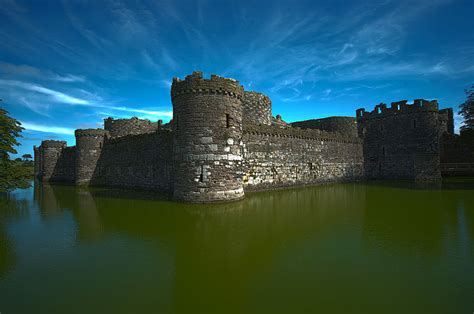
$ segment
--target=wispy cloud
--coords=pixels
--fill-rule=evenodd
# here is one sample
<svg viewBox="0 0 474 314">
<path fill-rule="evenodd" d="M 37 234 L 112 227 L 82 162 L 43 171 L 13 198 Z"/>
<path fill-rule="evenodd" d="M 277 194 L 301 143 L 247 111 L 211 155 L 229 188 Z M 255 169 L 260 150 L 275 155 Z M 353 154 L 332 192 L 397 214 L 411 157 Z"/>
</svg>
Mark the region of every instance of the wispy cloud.
<svg viewBox="0 0 474 314">
<path fill-rule="evenodd" d="M 85 99 L 74 96 L 36 84 L 10 80 L 4 80 L 0 79 L 0 87 L 4 86 L 12 88 L 18 88 L 44 95 L 48 97 L 45 101 L 49 101 L 76 106 L 83 106 L 93 108 L 99 108 L 123 112 L 143 114 L 155 117 L 172 117 L 172 111 L 147 110 L 147 109 L 136 108 L 124 106 L 111 105 L 103 102 L 97 102 L 97 99 Z M 23 95 L 19 100 L 31 109 L 35 106 L 32 102 L 29 102 Z M 38 103 L 38 106 L 44 109 L 44 105 Z M 90 93 L 85 93 L 92 97 L 94 95 Z"/>
<path fill-rule="evenodd" d="M 74 105 L 90 105 L 90 102 L 86 100 L 77 98 L 63 93 L 58 91 L 43 87 L 39 85 L 30 83 L 25 83 L 20 81 L 10 80 L 4 80 L 0 79 L 0 85 L 23 89 L 39 93 L 45 95 L 50 96 L 52 100 L 61 103 L 69 104 Z"/>
<path fill-rule="evenodd" d="M 85 77 L 78 75 L 69 74 L 61 75 L 49 70 L 45 70 L 34 67 L 29 65 L 21 64 L 15 64 L 4 62 L 0 62 L 0 72 L 7 75 L 12 76 L 19 77 L 32 77 L 37 79 L 71 83 L 78 82 L 85 82 Z"/>
<path fill-rule="evenodd" d="M 46 133 L 60 134 L 67 135 L 74 135 L 74 129 L 64 127 L 60 127 L 47 125 L 42 125 L 34 123 L 21 121 L 22 127 L 24 127 L 26 130 L 39 132 Z"/>
</svg>

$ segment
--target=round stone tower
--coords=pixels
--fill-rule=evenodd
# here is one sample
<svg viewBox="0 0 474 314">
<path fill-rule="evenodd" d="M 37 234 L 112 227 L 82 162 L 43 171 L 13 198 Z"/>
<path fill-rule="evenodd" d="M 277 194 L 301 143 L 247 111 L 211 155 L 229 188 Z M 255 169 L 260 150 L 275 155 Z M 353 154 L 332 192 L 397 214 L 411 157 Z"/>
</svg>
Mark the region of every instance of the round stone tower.
<svg viewBox="0 0 474 314">
<path fill-rule="evenodd" d="M 99 160 L 105 140 L 108 135 L 108 131 L 101 129 L 79 129 L 75 131 L 76 143 L 76 164 L 75 175 L 76 184 L 81 185 L 96 184 L 101 183 L 101 177 L 97 168 L 97 164 Z"/>
<path fill-rule="evenodd" d="M 214 202 L 236 200 L 244 197 L 242 177 L 242 109 L 243 87 L 235 80 L 212 75 L 210 79 L 203 79 L 202 72 L 195 72 L 183 80 L 173 79 L 171 94 L 173 106 L 174 168 L 174 199 L 193 202 Z"/>
<path fill-rule="evenodd" d="M 47 181 L 51 180 L 55 173 L 56 165 L 61 155 L 62 151 L 67 145 L 66 141 L 46 140 L 41 143 L 39 150 L 40 154 L 39 169 L 38 173 L 42 181 Z"/>
<path fill-rule="evenodd" d="M 250 91 L 245 91 L 243 101 L 243 122 L 245 125 L 250 124 L 254 124 L 271 125 L 272 111 L 272 106 L 271 101 L 269 97 L 261 93 Z"/>
</svg>

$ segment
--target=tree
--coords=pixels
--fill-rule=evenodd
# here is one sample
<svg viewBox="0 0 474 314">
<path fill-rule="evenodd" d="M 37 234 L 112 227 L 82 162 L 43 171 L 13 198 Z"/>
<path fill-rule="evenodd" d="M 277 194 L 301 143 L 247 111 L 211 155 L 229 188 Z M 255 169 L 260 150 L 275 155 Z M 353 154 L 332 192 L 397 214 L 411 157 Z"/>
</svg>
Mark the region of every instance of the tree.
<svg viewBox="0 0 474 314">
<path fill-rule="evenodd" d="M 17 138 L 21 136 L 22 129 L 20 122 L 9 116 L 7 111 L 0 107 L 0 193 L 9 191 L 16 188 L 24 188 L 29 186 L 29 181 L 31 177 L 30 173 L 31 171 L 21 162 L 13 161 L 9 159 L 9 154 L 13 154 L 17 153 L 15 146 L 19 145 Z"/>
<path fill-rule="evenodd" d="M 26 154 L 22 155 L 23 160 L 27 161 L 31 159 L 32 159 L 32 158 L 31 154 Z"/>
<path fill-rule="evenodd" d="M 13 118 L 8 116 L 8 112 L 4 109 L 0 107 L 0 156 L 3 160 L 8 158 L 8 153 L 14 154 L 18 153 L 17 152 L 14 147 L 20 145 L 16 138 L 20 137 L 23 129 L 20 122 Z"/>
<path fill-rule="evenodd" d="M 462 126 L 461 127 L 461 132 L 464 133 L 470 133 L 470 134 L 474 133 L 474 85 L 471 86 L 471 87 L 465 90 L 466 95 L 467 97 L 464 103 L 461 104 L 459 114 L 463 117 L 464 121 L 464 125 Z"/>
</svg>

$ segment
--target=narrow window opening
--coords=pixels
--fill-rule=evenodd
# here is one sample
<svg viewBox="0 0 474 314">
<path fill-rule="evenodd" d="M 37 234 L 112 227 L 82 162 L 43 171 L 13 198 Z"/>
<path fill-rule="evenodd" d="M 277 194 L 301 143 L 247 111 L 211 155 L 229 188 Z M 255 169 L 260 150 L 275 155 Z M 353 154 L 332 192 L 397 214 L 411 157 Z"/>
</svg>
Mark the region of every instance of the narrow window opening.
<svg viewBox="0 0 474 314">
<path fill-rule="evenodd" d="M 313 163 L 309 162 L 311 163 L 308 163 L 309 169 L 311 172 L 313 169 Z"/>
<path fill-rule="evenodd" d="M 202 182 L 204 181 L 204 166 L 202 165 L 201 164 L 200 173 L 199 181 Z"/>
<path fill-rule="evenodd" d="M 416 120 L 413 120 L 413 128 L 416 128 L 417 126 Z"/>
<path fill-rule="evenodd" d="M 382 155 L 385 156 L 385 147 L 382 147 Z"/>
<path fill-rule="evenodd" d="M 99 148 L 102 149 L 102 142 L 99 143 Z"/>
<path fill-rule="evenodd" d="M 228 114 L 226 114 L 226 128 L 229 128 L 230 126 L 230 115 Z"/>
</svg>

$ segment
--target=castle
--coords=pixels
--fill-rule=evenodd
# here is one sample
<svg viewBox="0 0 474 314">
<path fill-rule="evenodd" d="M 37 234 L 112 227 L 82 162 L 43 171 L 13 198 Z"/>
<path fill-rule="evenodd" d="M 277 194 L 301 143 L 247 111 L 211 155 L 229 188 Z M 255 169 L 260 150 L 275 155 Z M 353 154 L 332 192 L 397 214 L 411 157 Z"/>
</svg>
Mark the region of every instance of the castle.
<svg viewBox="0 0 474 314">
<path fill-rule="evenodd" d="M 413 105 L 404 101 L 392 103 L 390 107 L 380 103 L 371 113 L 359 108 L 355 117 L 333 117 L 290 123 L 284 122 L 280 116 L 272 117 L 271 100 L 261 93 L 245 91 L 238 81 L 213 75 L 208 79 L 204 79 L 201 72 L 195 72 L 182 80 L 174 77 L 171 89 L 173 119 L 167 124 L 134 118 L 117 120 L 109 118 L 104 121 L 104 129 L 79 129 L 75 131 L 76 146 L 67 147 L 65 141 L 45 140 L 35 150 L 35 176 L 41 181 L 64 182 L 79 185 L 96 185 L 156 190 L 169 194 L 174 200 L 198 203 L 228 201 L 242 199 L 247 191 L 336 182 L 348 182 L 370 179 L 440 180 L 441 137 L 454 133 L 452 108 L 439 110 L 437 101 L 415 100 Z"/>
</svg>

